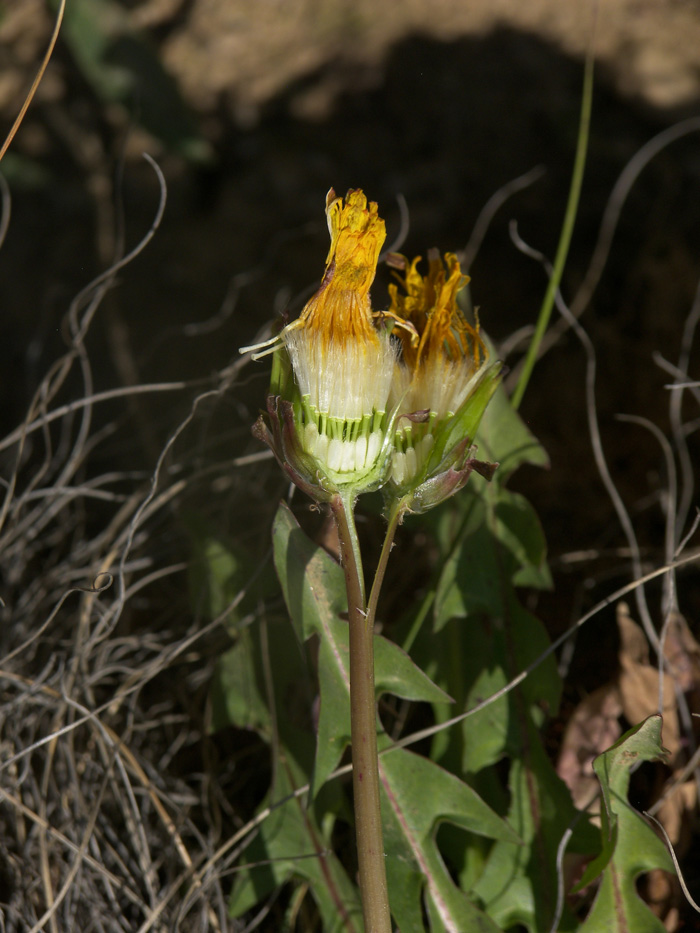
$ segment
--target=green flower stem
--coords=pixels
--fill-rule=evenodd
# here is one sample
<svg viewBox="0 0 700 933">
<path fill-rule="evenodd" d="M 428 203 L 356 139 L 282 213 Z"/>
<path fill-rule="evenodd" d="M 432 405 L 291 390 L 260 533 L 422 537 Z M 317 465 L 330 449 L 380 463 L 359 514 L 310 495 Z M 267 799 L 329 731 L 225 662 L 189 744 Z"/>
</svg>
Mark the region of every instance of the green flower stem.
<svg viewBox="0 0 700 933">
<path fill-rule="evenodd" d="M 367 625 L 373 628 L 375 620 L 377 605 L 395 535 L 396 530 L 407 510 L 404 499 L 394 500 L 389 514 L 387 529 L 369 598 L 367 608 Z"/>
<path fill-rule="evenodd" d="M 365 933 L 391 933 L 391 921 L 388 898 L 380 805 L 376 724 L 376 707 L 374 682 L 373 625 L 366 611 L 363 572 L 354 518 L 354 495 L 336 494 L 330 502 L 338 529 L 348 600 L 349 624 L 351 728 L 354 803 L 360 892 L 362 901 Z"/>
</svg>

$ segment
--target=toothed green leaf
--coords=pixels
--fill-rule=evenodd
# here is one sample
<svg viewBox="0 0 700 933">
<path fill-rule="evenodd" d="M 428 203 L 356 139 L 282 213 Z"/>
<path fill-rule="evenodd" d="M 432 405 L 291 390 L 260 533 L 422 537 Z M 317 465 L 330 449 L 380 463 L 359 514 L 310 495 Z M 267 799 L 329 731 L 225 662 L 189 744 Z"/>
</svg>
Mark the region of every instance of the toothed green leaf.
<svg viewBox="0 0 700 933">
<path fill-rule="evenodd" d="M 652 828 L 628 802 L 630 771 L 642 762 L 664 758 L 666 753 L 661 744 L 662 717 L 655 714 L 630 730 L 607 751 L 595 759 L 593 766 L 601 786 L 603 801 L 601 812 L 602 849 L 598 858 L 591 863 L 577 887 L 578 890 L 590 883 L 602 873 L 602 879 L 592 908 L 579 933 L 625 933 L 638 930 L 647 933 L 663 933 L 665 927 L 638 896 L 635 880 L 643 873 L 659 868 L 672 873 L 675 869 L 665 846 Z"/>
<path fill-rule="evenodd" d="M 315 634 L 320 636 L 318 666 L 320 701 L 317 750 L 312 787 L 314 795 L 336 766 L 350 741 L 350 725 L 348 623 L 339 617 L 347 609 L 343 571 L 325 551 L 307 537 L 286 505 L 280 505 L 273 527 L 275 563 L 288 607 L 297 633 L 305 639 Z M 380 636 L 374 636 L 375 694 L 390 693 L 407 699 L 431 702 L 450 702 L 449 696 L 429 679 L 400 647 Z"/>
</svg>

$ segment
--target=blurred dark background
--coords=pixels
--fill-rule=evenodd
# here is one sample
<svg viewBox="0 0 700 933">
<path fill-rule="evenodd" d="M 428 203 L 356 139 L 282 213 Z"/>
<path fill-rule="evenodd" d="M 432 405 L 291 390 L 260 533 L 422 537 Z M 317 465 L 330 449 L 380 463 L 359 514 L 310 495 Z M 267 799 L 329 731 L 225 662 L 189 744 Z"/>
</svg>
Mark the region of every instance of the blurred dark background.
<svg viewBox="0 0 700 933">
<path fill-rule="evenodd" d="M 591 33 L 592 5 L 542 0 L 523 9 L 516 3 L 409 2 L 400 5 L 334 0 L 249 3 L 232 0 L 72 0 L 50 67 L 3 166 L 12 192 L 12 219 L 0 256 L 2 420 L 5 431 L 20 421 L 41 377 L 65 347 L 64 315 L 78 291 L 146 233 L 158 207 L 158 180 L 141 153 L 152 153 L 166 176 L 168 194 L 164 220 L 150 245 L 121 272 L 90 329 L 97 390 L 133 382 L 205 378 L 230 364 L 271 316 L 298 313 L 305 292 L 321 275 L 327 244 L 323 207 L 326 190 L 362 187 L 387 220 L 389 243 L 401 230 L 401 198 L 411 221 L 402 251 L 462 250 L 484 205 L 500 187 L 540 165 L 544 174 L 499 209 L 471 266 L 473 302 L 480 308 L 482 325 L 497 344 L 535 319 L 546 284 L 542 268 L 516 251 L 508 234 L 511 219 L 529 245 L 553 257 L 562 221 L 576 141 L 586 46 Z M 700 272 L 700 138 L 696 131 L 675 142 L 645 167 L 622 210 L 607 268 L 582 320 L 598 351 L 598 412 L 611 470 L 650 553 L 658 553 L 663 527 L 657 496 L 665 481 L 659 447 L 643 429 L 614 421 L 617 411 L 641 415 L 668 430 L 668 377 L 651 361 L 654 351 L 675 362 Z M 694 3 L 657 0 L 640 8 L 630 1 L 600 8 L 596 44 L 599 54 L 586 178 L 562 292 L 570 300 L 586 274 L 610 191 L 625 165 L 654 134 L 700 113 L 700 77 L 694 63 L 700 40 L 700 8 Z M 522 471 L 516 482 L 541 514 L 553 554 L 623 542 L 591 457 L 584 405 L 585 358 L 577 339 L 568 333 L 537 367 L 521 411 L 552 457 L 551 471 Z M 54 9 L 40 0 L 2 4 L 0 114 L 9 128 L 49 41 Z M 172 424 L 173 403 L 142 397 L 136 402 L 158 445 L 135 433 L 133 448 L 116 453 L 147 469 Z M 231 400 L 229 417 L 242 429 L 262 399 L 267 370 L 262 363 Z M 548 622 L 554 631 L 566 624 L 564 602 L 553 604 Z M 381 269 L 373 293 L 376 306 L 384 304 L 388 274 Z M 230 457 L 255 448 L 243 429 Z"/>
</svg>

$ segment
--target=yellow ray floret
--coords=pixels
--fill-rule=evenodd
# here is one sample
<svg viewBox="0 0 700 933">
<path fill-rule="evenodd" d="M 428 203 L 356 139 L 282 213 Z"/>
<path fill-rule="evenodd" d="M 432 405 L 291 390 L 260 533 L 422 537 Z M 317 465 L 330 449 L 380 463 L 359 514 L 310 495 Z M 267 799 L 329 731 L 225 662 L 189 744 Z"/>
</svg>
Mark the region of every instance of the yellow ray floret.
<svg viewBox="0 0 700 933">
<path fill-rule="evenodd" d="M 478 321 L 475 327 L 469 324 L 457 303 L 457 295 L 469 281 L 469 277 L 463 274 L 456 254 L 446 253 L 444 266 L 437 251 L 431 250 L 428 255 L 429 267 L 427 276 L 422 276 L 417 268 L 421 256 L 409 263 L 403 256 L 394 256 L 392 264 L 404 270 L 404 276 L 395 275 L 405 290 L 403 295 L 395 284 L 389 286 L 391 301 L 390 312 L 413 324 L 419 336 L 417 344 L 406 329 L 397 331 L 402 343 L 404 362 L 414 373 L 422 362 L 441 356 L 453 362 L 468 360 L 477 370 L 488 354 L 479 333 Z"/>
<path fill-rule="evenodd" d="M 372 318 L 369 291 L 375 276 L 379 254 L 386 235 L 384 221 L 378 216 L 377 203 L 369 202 L 361 190 L 350 190 L 344 201 L 331 189 L 326 198 L 326 212 L 331 240 L 331 245 L 326 261 L 326 269 L 320 288 L 307 304 L 298 320 L 290 328 L 302 327 L 312 332 L 325 350 L 330 344 L 343 345 L 351 338 L 366 343 L 367 349 L 379 347 L 379 340 Z"/>
<path fill-rule="evenodd" d="M 386 236 L 385 222 L 379 217 L 377 203 L 369 202 L 361 189 L 350 190 L 344 199 L 337 196 L 331 187 L 326 198 L 326 216 L 331 239 L 324 275 L 320 287 L 306 305 L 299 318 L 288 325 L 277 336 L 256 345 L 241 348 L 240 353 L 251 352 L 254 360 L 274 352 L 282 344 L 289 344 L 290 334 L 303 332 L 312 339 L 322 354 L 327 352 L 330 346 L 341 348 L 350 340 L 358 342 L 365 351 L 374 351 L 379 345 L 379 338 L 373 320 L 369 291 L 375 276 L 380 251 Z"/>
</svg>

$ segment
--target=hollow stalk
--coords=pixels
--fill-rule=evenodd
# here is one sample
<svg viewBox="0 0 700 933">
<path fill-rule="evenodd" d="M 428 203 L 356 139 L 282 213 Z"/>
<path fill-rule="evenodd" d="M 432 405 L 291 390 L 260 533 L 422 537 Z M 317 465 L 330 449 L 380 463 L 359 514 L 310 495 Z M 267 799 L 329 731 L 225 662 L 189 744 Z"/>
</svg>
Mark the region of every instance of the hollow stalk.
<svg viewBox="0 0 700 933">
<path fill-rule="evenodd" d="M 366 933 L 391 933 L 391 921 L 388 898 L 380 803 L 377 746 L 373 643 L 373 619 L 367 612 L 362 564 L 354 517 L 354 496 L 338 494 L 331 500 L 331 507 L 337 524 L 348 599 L 349 625 L 351 731 L 354 803 L 359 883 Z"/>
</svg>

